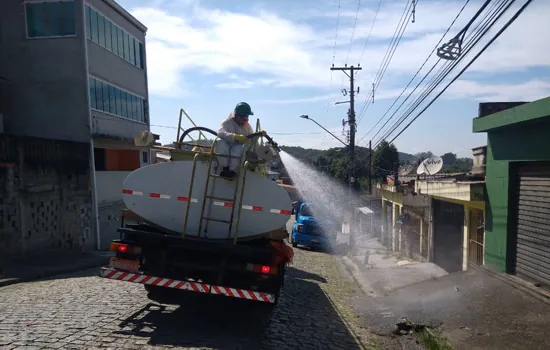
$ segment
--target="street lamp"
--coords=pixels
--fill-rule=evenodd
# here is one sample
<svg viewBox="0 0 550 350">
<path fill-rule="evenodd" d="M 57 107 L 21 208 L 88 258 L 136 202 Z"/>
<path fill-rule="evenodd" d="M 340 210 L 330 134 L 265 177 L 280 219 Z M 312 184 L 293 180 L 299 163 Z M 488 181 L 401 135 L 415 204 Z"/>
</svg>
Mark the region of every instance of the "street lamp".
<svg viewBox="0 0 550 350">
<path fill-rule="evenodd" d="M 348 147 L 348 145 L 328 130 L 313 119 L 311 118 L 307 115 L 301 115 L 298 117 L 305 119 L 313 121 L 315 123 L 324 130 L 340 142 L 345 146 Z"/>
</svg>

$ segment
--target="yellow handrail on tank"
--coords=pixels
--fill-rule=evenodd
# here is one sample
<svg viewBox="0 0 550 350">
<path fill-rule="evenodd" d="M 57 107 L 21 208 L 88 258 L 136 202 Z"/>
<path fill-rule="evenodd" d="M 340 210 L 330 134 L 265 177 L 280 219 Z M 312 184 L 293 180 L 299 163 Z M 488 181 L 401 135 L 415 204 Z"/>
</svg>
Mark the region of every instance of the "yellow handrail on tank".
<svg viewBox="0 0 550 350">
<path fill-rule="evenodd" d="M 180 108 L 179 119 L 178 126 L 177 137 L 176 141 L 179 142 L 181 130 L 185 130 L 181 128 L 182 123 L 182 119 L 183 113 L 195 128 L 197 125 L 183 108 Z M 208 144 L 209 144 L 211 148 L 213 144 L 209 141 L 207 137 L 199 130 L 199 137 L 198 142 L 199 140 L 199 145 L 200 147 L 200 142 L 202 136 Z M 195 141 L 192 137 L 188 135 L 188 136 L 193 142 Z"/>
</svg>

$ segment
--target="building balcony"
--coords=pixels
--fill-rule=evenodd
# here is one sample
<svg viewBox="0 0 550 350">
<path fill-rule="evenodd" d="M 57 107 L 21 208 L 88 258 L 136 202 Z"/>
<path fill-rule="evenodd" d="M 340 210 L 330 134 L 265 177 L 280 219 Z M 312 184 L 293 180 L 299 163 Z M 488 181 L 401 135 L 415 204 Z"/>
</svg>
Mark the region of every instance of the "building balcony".
<svg viewBox="0 0 550 350">
<path fill-rule="evenodd" d="M 404 188 L 400 186 L 396 186 L 391 184 L 378 184 L 377 183 L 376 188 L 381 190 L 395 193 L 399 192 L 403 192 L 403 190 Z"/>
<path fill-rule="evenodd" d="M 485 201 L 485 181 L 457 181 L 453 179 L 447 181 L 439 180 L 436 181 L 432 180 L 417 180 L 415 186 L 415 191 L 419 194 L 447 198 L 464 201 Z"/>
</svg>

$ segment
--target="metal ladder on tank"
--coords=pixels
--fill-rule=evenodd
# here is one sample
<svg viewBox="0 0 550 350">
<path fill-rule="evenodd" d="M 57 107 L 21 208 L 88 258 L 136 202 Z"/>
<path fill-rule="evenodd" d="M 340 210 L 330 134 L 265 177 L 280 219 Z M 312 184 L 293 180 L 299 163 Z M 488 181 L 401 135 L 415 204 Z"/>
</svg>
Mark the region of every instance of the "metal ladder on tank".
<svg viewBox="0 0 550 350">
<path fill-rule="evenodd" d="M 228 225 L 228 233 L 227 238 L 231 238 L 231 233 L 233 226 L 233 221 L 235 213 L 235 208 L 238 194 L 240 180 L 242 175 L 242 171 L 247 171 L 246 167 L 241 167 L 241 173 L 235 177 L 230 179 L 214 173 L 212 173 L 212 164 L 215 158 L 219 157 L 222 158 L 237 159 L 241 166 L 243 163 L 243 158 L 246 153 L 247 146 L 242 147 L 241 156 L 233 156 L 229 154 L 214 154 L 215 145 L 219 138 L 216 138 L 212 144 L 211 148 L 207 155 L 208 157 L 208 163 L 207 176 L 203 196 L 200 219 L 199 223 L 198 236 L 200 239 L 203 224 L 206 220 L 205 231 L 205 238 L 208 230 L 208 224 L 210 221 L 223 223 Z M 223 179 L 234 183 L 234 189 L 232 198 L 226 198 L 215 196 L 208 194 L 209 183 L 211 178 L 216 179 Z M 205 215 L 206 204 L 207 200 L 211 200 L 208 209 L 210 213 L 214 200 L 226 202 L 231 204 L 231 211 L 229 220 L 215 218 Z M 190 187 L 188 196 L 189 200 L 187 207 L 184 222 L 183 235 L 184 237 L 186 233 L 192 195 L 194 179 L 196 172 L 196 163 L 201 154 L 197 153 L 194 157 L 193 161 Z M 215 183 L 214 181 L 211 193 L 214 193 Z M 244 189 L 245 188 L 241 188 L 241 194 Z"/>
</svg>

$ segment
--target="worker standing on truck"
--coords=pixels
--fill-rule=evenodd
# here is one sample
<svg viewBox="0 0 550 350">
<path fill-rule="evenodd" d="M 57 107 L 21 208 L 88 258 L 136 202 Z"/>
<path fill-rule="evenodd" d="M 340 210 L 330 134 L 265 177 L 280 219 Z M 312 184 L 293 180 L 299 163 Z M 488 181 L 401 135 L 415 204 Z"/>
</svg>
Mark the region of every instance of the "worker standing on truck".
<svg viewBox="0 0 550 350">
<path fill-rule="evenodd" d="M 247 136 L 254 133 L 254 131 L 248 122 L 250 115 L 254 115 L 249 104 L 245 102 L 240 102 L 224 121 L 221 124 L 217 134 L 219 139 L 216 143 L 216 147 L 215 152 L 221 154 L 229 154 L 233 156 L 240 156 L 245 142 L 248 140 Z M 219 175 L 230 178 L 235 177 L 240 166 L 238 159 L 223 157 L 219 157 L 217 162 L 223 167 Z"/>
</svg>

